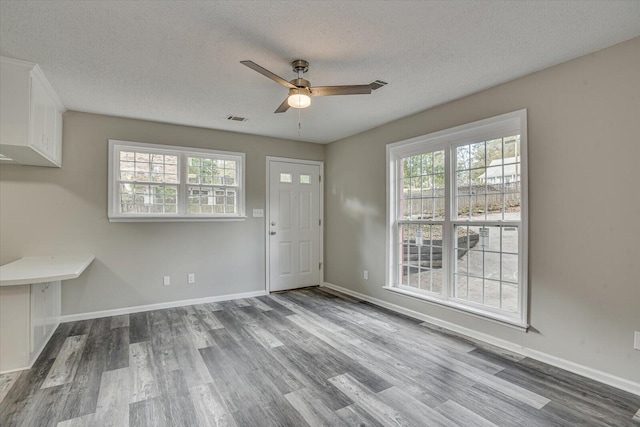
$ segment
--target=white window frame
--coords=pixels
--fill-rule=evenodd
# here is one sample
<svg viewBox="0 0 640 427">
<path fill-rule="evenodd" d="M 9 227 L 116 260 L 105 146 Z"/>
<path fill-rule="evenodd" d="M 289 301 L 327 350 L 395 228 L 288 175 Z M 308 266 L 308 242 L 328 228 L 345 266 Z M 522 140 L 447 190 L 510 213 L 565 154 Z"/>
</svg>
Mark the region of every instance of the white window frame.
<svg viewBox="0 0 640 427">
<path fill-rule="evenodd" d="M 528 180 L 527 153 L 527 110 L 525 109 L 386 145 L 387 169 L 386 282 L 384 289 L 466 313 L 526 331 L 528 327 Z M 455 201 L 455 166 L 452 152 L 457 146 L 504 137 L 520 133 L 521 167 L 521 214 L 519 224 L 519 270 L 518 313 L 509 313 L 501 310 L 455 298 L 453 292 L 453 281 L 455 252 L 453 243 L 454 239 L 454 225 L 464 222 L 456 218 Z M 443 222 L 443 273 L 442 294 L 435 294 L 410 290 L 397 283 L 399 259 L 400 253 L 398 238 L 399 209 L 398 202 L 402 189 L 402 170 L 401 159 L 413 155 L 438 150 L 445 150 L 445 218 Z M 513 222 L 503 220 L 490 222 L 505 226 Z M 478 226 L 486 222 L 477 221 Z"/>
<path fill-rule="evenodd" d="M 156 144 L 116 140 L 109 140 L 108 165 L 108 217 L 110 222 L 195 222 L 218 221 L 242 221 L 246 219 L 245 212 L 245 153 Z M 174 155 L 178 157 L 178 174 L 179 178 L 177 207 L 178 213 L 174 214 L 159 213 L 153 214 L 119 213 L 119 196 L 118 183 L 120 174 L 119 152 L 127 150 L 141 150 L 159 154 Z M 189 184 L 187 177 L 188 173 L 187 160 L 189 156 L 200 157 L 209 156 L 236 161 L 238 183 L 236 188 L 237 212 L 233 214 L 224 213 L 204 214 L 195 214 L 187 213 L 188 199 L 188 187 L 201 185 Z"/>
</svg>

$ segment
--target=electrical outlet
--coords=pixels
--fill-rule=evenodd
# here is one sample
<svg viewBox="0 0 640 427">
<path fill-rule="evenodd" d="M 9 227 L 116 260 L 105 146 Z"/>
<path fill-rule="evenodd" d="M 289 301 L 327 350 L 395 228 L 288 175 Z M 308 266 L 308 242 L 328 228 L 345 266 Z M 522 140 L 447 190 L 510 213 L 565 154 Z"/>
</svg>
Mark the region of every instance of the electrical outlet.
<svg viewBox="0 0 640 427">
<path fill-rule="evenodd" d="M 163 282 L 164 286 L 169 286 L 170 284 L 170 276 L 164 276 L 163 278 Z"/>
<path fill-rule="evenodd" d="M 640 331 L 635 331 L 634 334 L 634 349 L 639 350 L 640 350 Z"/>
<path fill-rule="evenodd" d="M 364 280 L 368 280 L 368 270 L 364 270 L 363 277 Z"/>
<path fill-rule="evenodd" d="M 188 284 L 192 284 L 195 283 L 195 274 L 193 273 L 189 273 L 188 276 Z"/>
</svg>

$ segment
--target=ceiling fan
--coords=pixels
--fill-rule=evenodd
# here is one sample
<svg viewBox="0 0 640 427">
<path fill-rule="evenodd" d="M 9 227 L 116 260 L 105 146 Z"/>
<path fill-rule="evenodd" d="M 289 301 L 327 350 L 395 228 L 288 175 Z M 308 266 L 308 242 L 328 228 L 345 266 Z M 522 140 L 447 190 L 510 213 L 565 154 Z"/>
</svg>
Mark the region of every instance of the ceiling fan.
<svg viewBox="0 0 640 427">
<path fill-rule="evenodd" d="M 288 81 L 250 60 L 239 61 L 244 65 L 289 89 L 289 95 L 275 111 L 275 113 L 282 113 L 286 111 L 290 108 L 307 108 L 311 103 L 311 97 L 318 96 L 351 95 L 368 94 L 388 83 L 377 80 L 370 84 L 360 85 L 328 86 L 311 87 L 310 82 L 302 78 L 304 73 L 308 71 L 309 67 L 309 61 L 298 59 L 291 62 L 292 70 L 297 73 L 297 78 L 290 81 Z"/>
</svg>

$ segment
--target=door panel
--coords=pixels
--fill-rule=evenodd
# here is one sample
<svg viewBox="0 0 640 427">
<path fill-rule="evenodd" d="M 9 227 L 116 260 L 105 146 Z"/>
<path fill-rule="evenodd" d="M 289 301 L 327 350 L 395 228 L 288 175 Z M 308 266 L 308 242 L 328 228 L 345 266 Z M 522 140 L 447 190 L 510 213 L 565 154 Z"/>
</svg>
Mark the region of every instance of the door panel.
<svg viewBox="0 0 640 427">
<path fill-rule="evenodd" d="M 282 230 L 289 230 L 291 227 L 291 213 L 292 203 L 291 196 L 292 196 L 290 191 L 283 190 L 279 190 L 280 200 L 280 204 L 278 212 L 280 213 L 280 219 L 279 217 L 280 227 L 278 227 Z"/>
<path fill-rule="evenodd" d="M 279 276 L 286 276 L 291 275 L 292 255 L 291 246 L 291 242 L 279 242 Z"/>
<path fill-rule="evenodd" d="M 321 257 L 320 250 L 321 229 L 320 222 L 320 166 L 283 161 L 269 161 L 269 196 L 268 218 L 269 240 L 269 286 L 271 291 L 291 289 L 319 284 L 320 280 Z"/>
<path fill-rule="evenodd" d="M 301 192 L 300 195 L 299 213 L 300 223 L 300 230 L 310 230 L 312 225 L 313 217 L 312 211 L 313 207 L 313 195 L 309 192 Z"/>
<path fill-rule="evenodd" d="M 299 273 L 310 273 L 312 266 L 311 267 L 313 253 L 312 248 L 312 242 L 308 241 L 300 241 L 300 268 Z"/>
</svg>

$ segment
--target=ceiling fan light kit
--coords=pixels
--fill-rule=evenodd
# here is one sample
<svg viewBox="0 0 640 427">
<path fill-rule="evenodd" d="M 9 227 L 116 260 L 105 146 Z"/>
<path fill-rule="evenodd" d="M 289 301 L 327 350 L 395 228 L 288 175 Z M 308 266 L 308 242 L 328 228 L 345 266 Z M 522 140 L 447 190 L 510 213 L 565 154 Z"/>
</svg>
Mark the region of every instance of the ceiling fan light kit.
<svg viewBox="0 0 640 427">
<path fill-rule="evenodd" d="M 244 65 L 254 70 L 289 89 L 289 93 L 287 97 L 276 110 L 275 113 L 281 113 L 287 111 L 289 107 L 296 108 L 306 108 L 310 106 L 312 96 L 327 96 L 369 94 L 383 85 L 377 84 L 378 80 L 370 84 L 364 85 L 331 86 L 317 87 L 312 87 L 309 81 L 302 78 L 304 73 L 308 71 L 309 67 L 309 61 L 298 59 L 291 62 L 292 70 L 297 73 L 297 78 L 290 81 L 288 81 L 255 63 L 249 60 L 239 61 Z"/>
<path fill-rule="evenodd" d="M 288 105 L 293 108 L 306 108 L 310 106 L 311 102 L 310 94 L 309 89 L 305 88 L 300 88 L 296 89 L 289 89 L 289 95 L 287 101 Z"/>
</svg>

